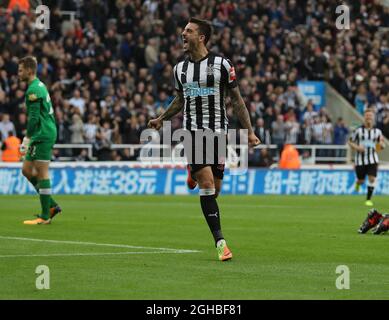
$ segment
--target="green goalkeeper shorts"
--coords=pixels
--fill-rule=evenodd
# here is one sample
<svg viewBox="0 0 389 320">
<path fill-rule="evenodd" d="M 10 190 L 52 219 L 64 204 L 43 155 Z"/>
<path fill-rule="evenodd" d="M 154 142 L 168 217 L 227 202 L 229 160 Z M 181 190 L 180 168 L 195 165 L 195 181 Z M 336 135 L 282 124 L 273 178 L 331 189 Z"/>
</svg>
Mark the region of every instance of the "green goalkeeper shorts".
<svg viewBox="0 0 389 320">
<path fill-rule="evenodd" d="M 52 151 L 54 144 L 54 142 L 41 142 L 33 141 L 35 142 L 31 142 L 29 147 L 26 153 L 25 160 L 30 161 L 34 161 L 38 160 L 45 161 L 50 161 L 52 157 Z"/>
</svg>

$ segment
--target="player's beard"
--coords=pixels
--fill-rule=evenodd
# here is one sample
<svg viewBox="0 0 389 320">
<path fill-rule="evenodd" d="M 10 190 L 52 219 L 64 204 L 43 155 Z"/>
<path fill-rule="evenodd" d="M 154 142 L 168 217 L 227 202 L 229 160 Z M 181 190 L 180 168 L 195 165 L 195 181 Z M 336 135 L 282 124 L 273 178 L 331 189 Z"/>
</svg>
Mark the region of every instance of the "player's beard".
<svg viewBox="0 0 389 320">
<path fill-rule="evenodd" d="M 199 48 L 199 45 L 198 44 L 194 42 L 188 41 L 186 47 L 187 49 L 185 50 L 184 48 L 185 53 L 190 54 L 188 55 L 192 55 L 198 52 Z"/>
</svg>

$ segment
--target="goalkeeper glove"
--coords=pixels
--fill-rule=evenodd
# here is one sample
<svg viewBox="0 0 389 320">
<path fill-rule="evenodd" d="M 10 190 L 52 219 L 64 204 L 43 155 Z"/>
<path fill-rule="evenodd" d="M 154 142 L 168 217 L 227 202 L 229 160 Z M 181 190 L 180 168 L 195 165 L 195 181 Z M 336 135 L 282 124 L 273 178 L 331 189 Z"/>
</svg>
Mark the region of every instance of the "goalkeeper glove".
<svg viewBox="0 0 389 320">
<path fill-rule="evenodd" d="M 20 144 L 20 149 L 19 149 L 21 154 L 24 155 L 25 155 L 29 147 L 30 141 L 30 139 L 26 137 L 24 137 L 21 146 Z"/>
</svg>

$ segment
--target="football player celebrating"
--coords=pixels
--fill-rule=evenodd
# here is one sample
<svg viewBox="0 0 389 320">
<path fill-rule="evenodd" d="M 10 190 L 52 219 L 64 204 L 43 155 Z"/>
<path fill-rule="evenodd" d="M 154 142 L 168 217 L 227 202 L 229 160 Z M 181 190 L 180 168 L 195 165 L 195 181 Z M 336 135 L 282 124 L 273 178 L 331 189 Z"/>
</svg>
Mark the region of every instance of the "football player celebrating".
<svg viewBox="0 0 389 320">
<path fill-rule="evenodd" d="M 177 95 L 165 112 L 156 119 L 150 121 L 148 126 L 159 130 L 162 126 L 163 121 L 168 120 L 183 110 L 184 115 L 183 126 L 190 134 L 192 141 L 190 146 L 185 151 L 187 158 L 189 148 L 192 156 L 196 151 L 210 149 L 205 141 L 196 141 L 196 131 L 206 131 L 218 134 L 226 141 L 226 135 L 228 122 L 225 105 L 226 94 L 230 96 L 234 110 L 243 128 L 248 130 L 248 142 L 250 146 L 258 145 L 260 141 L 253 132 L 248 112 L 239 90 L 233 65 L 229 60 L 220 55 L 209 52 L 206 45 L 211 36 L 212 29 L 210 24 L 206 21 L 192 18 L 185 27 L 182 33 L 183 48 L 188 57 L 174 66 L 175 87 L 177 91 Z M 216 199 L 221 189 L 224 172 L 224 163 L 225 155 L 219 154 L 217 146 L 211 151 L 214 161 L 209 161 L 208 154 L 204 156 L 206 160 L 201 162 L 188 160 L 188 187 L 193 190 L 198 184 L 201 208 L 213 236 L 217 251 L 219 260 L 224 261 L 231 259 L 232 254 L 226 243 L 221 229 L 219 208 Z"/>
</svg>

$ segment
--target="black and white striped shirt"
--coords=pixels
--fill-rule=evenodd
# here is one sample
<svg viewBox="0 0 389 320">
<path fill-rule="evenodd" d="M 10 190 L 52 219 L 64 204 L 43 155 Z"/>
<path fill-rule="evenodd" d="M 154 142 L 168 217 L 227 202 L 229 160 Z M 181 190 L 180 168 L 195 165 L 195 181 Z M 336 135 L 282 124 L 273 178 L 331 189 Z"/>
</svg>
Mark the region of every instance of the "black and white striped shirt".
<svg viewBox="0 0 389 320">
<path fill-rule="evenodd" d="M 376 144 L 379 143 L 382 135 L 382 133 L 380 129 L 374 127 L 368 130 L 363 124 L 355 130 L 352 135 L 350 139 L 353 142 L 357 144 L 365 147 L 365 152 L 361 152 L 355 151 L 355 165 L 359 166 L 373 164 L 378 164 L 379 162 L 378 156 L 376 150 Z"/>
<path fill-rule="evenodd" d="M 227 131 L 228 121 L 224 101 L 226 94 L 226 90 L 237 86 L 235 71 L 231 61 L 213 53 L 209 53 L 204 58 L 196 62 L 192 61 L 188 58 L 174 66 L 175 89 L 183 93 L 185 101 L 183 127 L 188 130 L 193 131 L 201 129 L 210 129 L 215 132 L 219 132 L 222 130 Z"/>
</svg>

